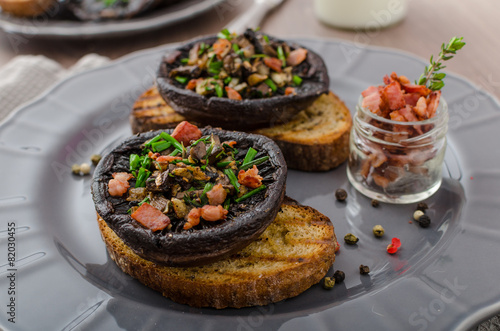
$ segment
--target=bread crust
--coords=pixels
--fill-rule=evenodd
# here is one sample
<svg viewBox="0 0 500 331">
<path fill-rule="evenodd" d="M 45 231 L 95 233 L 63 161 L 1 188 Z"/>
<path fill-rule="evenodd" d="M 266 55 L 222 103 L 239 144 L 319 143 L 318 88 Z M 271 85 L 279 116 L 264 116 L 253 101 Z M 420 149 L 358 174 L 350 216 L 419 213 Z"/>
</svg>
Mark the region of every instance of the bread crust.
<svg viewBox="0 0 500 331">
<path fill-rule="evenodd" d="M 349 140 L 352 121 L 349 109 L 345 105 L 334 93 L 329 93 L 319 97 L 313 104 L 286 123 L 267 128 L 257 130 L 252 132 L 264 135 L 274 140 L 283 152 L 288 168 L 303 171 L 327 171 L 337 167 L 347 160 L 349 152 Z M 156 88 L 152 87 L 137 99 L 129 118 L 133 133 L 143 132 L 173 127 L 179 122 L 186 119 L 166 104 Z"/>
<path fill-rule="evenodd" d="M 333 226 L 328 218 L 311 207 L 293 205 L 284 203 L 275 220 L 259 239 L 238 253 L 222 261 L 199 267 L 180 268 L 163 266 L 139 257 L 111 230 L 98 214 L 98 223 L 101 234 L 110 256 L 124 272 L 137 279 L 144 284 L 176 302 L 196 307 L 213 307 L 219 309 L 230 307 L 237 308 L 268 304 L 296 296 L 321 280 L 332 265 L 335 258 L 334 250 L 337 243 Z M 284 233 L 290 237 L 287 243 L 278 244 Z M 275 245 L 276 253 L 271 255 L 268 248 Z M 296 255 L 297 247 L 303 247 L 304 253 Z"/>
</svg>

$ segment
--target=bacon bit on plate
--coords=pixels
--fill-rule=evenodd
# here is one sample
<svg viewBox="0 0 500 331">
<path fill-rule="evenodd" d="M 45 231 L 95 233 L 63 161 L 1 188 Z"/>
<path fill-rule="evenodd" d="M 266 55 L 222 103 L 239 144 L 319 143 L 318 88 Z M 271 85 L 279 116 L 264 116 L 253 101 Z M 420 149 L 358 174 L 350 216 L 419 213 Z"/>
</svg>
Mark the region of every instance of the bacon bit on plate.
<svg viewBox="0 0 500 331">
<path fill-rule="evenodd" d="M 162 230 L 170 224 L 170 220 L 168 216 L 164 214 L 159 210 L 147 203 L 143 203 L 136 211 L 131 214 L 131 217 L 144 226 L 154 231 Z"/>
<path fill-rule="evenodd" d="M 264 64 L 271 69 L 277 72 L 282 72 L 282 62 L 280 59 L 273 57 L 265 57 L 264 60 Z"/>
<path fill-rule="evenodd" d="M 286 61 L 288 66 L 289 65 L 294 66 L 298 65 L 304 61 L 306 59 L 307 55 L 307 50 L 302 48 L 298 48 L 298 49 L 291 51 L 288 56 Z"/>
<path fill-rule="evenodd" d="M 226 141 L 222 143 L 225 144 L 226 144 L 230 146 L 230 147 L 234 147 L 237 143 L 236 141 Z"/>
<path fill-rule="evenodd" d="M 219 39 L 213 44 L 213 48 L 214 52 L 219 60 L 223 59 L 229 52 L 231 49 L 232 45 L 230 41 L 226 39 Z"/>
<path fill-rule="evenodd" d="M 245 186 L 249 188 L 256 188 L 262 185 L 262 180 L 263 178 L 259 175 L 258 174 L 258 169 L 255 164 L 252 168 L 246 171 L 245 170 L 241 170 L 238 174 L 238 183 Z"/>
<path fill-rule="evenodd" d="M 429 96 L 427 108 L 427 112 L 428 118 L 432 118 L 435 114 L 436 111 L 439 104 L 440 97 L 441 95 L 441 91 L 433 91 Z"/>
<path fill-rule="evenodd" d="M 420 96 L 418 100 L 413 108 L 413 109 L 417 115 L 421 118 L 426 119 L 428 114 L 427 113 L 427 102 L 425 97 L 424 96 Z"/>
<path fill-rule="evenodd" d="M 296 95 L 296 91 L 295 88 L 291 87 L 286 87 L 285 90 L 285 94 L 286 96 L 291 95 Z"/>
<path fill-rule="evenodd" d="M 199 208 L 193 208 L 188 214 L 186 218 L 186 222 L 183 227 L 184 230 L 187 230 L 199 224 L 200 222 L 201 213 L 201 209 Z"/>
<path fill-rule="evenodd" d="M 389 254 L 393 254 L 396 253 L 401 246 L 401 242 L 400 239 L 395 237 L 396 238 L 392 238 L 392 242 L 387 247 L 387 251 Z"/>
<path fill-rule="evenodd" d="M 155 153 L 151 151 L 148 152 L 148 157 L 152 159 L 152 160 L 156 160 L 161 154 L 159 153 Z"/>
<path fill-rule="evenodd" d="M 132 174 L 124 172 L 119 172 L 121 173 L 114 173 L 112 174 L 113 178 L 109 181 L 108 186 L 108 193 L 112 196 L 121 196 L 126 193 L 130 185 L 127 181 L 134 177 L 133 176 Z"/>
<path fill-rule="evenodd" d="M 226 85 L 225 90 L 229 99 L 234 100 L 242 100 L 242 98 L 240 94 L 234 89 Z"/>
<path fill-rule="evenodd" d="M 222 207 L 222 205 L 213 206 L 211 205 L 206 205 L 201 208 L 201 216 L 204 220 L 209 221 L 216 221 L 225 219 L 227 214 L 228 214 L 228 211 Z"/>
<path fill-rule="evenodd" d="M 216 185 L 208 192 L 206 194 L 208 198 L 209 204 L 213 206 L 222 205 L 226 199 L 227 195 L 227 193 L 225 189 L 223 187 L 220 183 Z"/>
<path fill-rule="evenodd" d="M 184 143 L 185 146 L 189 145 L 190 141 L 192 140 L 196 140 L 200 138 L 201 138 L 202 134 L 198 127 L 186 121 L 182 121 L 176 127 L 171 135 L 174 138 L 178 141 Z"/>
<path fill-rule="evenodd" d="M 387 101 L 390 110 L 397 110 L 405 106 L 405 102 L 402 91 L 401 90 L 401 85 L 397 82 L 392 82 L 383 89 L 382 94 L 382 99 Z"/>
<path fill-rule="evenodd" d="M 197 79 L 193 79 L 189 80 L 189 81 L 186 85 L 185 89 L 191 90 L 195 90 L 196 86 L 197 86 L 198 82 L 203 81 L 203 78 L 199 78 Z"/>
</svg>

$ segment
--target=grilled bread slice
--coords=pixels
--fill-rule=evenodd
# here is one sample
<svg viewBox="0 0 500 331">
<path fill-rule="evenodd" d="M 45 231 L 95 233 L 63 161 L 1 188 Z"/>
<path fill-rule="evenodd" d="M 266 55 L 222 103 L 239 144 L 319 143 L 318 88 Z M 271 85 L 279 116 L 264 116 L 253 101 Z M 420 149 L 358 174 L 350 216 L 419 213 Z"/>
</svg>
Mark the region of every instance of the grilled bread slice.
<svg viewBox="0 0 500 331">
<path fill-rule="evenodd" d="M 110 256 L 124 272 L 176 302 L 196 307 L 213 307 L 219 309 L 230 307 L 238 308 L 259 305 L 265 305 L 298 295 L 322 279 L 334 262 L 336 249 L 338 245 L 332 224 L 328 218 L 311 207 L 301 206 L 286 198 L 275 220 L 257 240 L 236 254 L 224 260 L 198 267 L 181 268 L 161 266 L 137 256 L 98 216 L 99 227 Z"/>
<path fill-rule="evenodd" d="M 283 152 L 288 168 L 305 171 L 326 171 L 337 167 L 347 159 L 349 150 L 348 144 L 352 120 L 349 110 L 345 105 L 333 92 L 321 96 L 310 106 L 295 116 L 287 123 L 257 130 L 252 132 L 267 136 L 277 143 Z M 156 88 L 152 87 L 137 99 L 130 116 L 131 130 L 135 133 L 174 127 L 179 122 L 185 119 L 166 104 Z"/>
</svg>

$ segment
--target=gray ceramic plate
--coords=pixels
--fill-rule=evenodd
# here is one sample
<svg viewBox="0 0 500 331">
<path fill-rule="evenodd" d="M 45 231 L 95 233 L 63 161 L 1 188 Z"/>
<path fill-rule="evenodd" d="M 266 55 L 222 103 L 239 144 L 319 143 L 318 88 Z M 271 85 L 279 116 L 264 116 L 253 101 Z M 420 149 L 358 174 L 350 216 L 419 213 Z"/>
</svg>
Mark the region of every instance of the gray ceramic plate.
<svg viewBox="0 0 500 331">
<path fill-rule="evenodd" d="M 108 66 L 67 79 L 37 101 L 25 107 L 0 126 L 0 158 L 2 181 L 0 188 L 1 235 L 0 282 L 1 323 L 9 330 L 117 330 L 159 329 L 186 330 L 431 330 L 467 329 L 500 311 L 500 289 L 498 285 L 500 238 L 499 208 L 500 184 L 498 130 L 500 126 L 500 106 L 493 97 L 461 78 L 450 75 L 443 92 L 450 106 L 449 148 L 447 152 L 443 186 L 428 201 L 432 226 L 425 229 L 409 222 L 415 206 L 409 205 L 371 207 L 370 200 L 355 192 L 348 183 L 344 166 L 331 172 L 309 173 L 290 171 L 287 186 L 288 195 L 317 209 L 332 219 L 339 239 L 350 231 L 361 238 L 357 246 L 342 245 L 334 266 L 346 273 L 346 281 L 328 292 L 318 284 L 295 298 L 263 307 L 225 310 L 197 309 L 174 303 L 122 273 L 109 258 L 100 237 L 90 193 L 90 177 L 75 177 L 70 174 L 70 165 L 87 161 L 92 153 L 104 153 L 131 134 L 127 119 L 133 102 L 150 85 L 164 47 L 130 55 Z M 359 48 L 345 42 L 301 40 L 296 40 L 323 54 L 329 68 L 332 89 L 353 109 L 360 92 L 369 85 L 381 83 L 381 78 L 392 71 L 416 78 L 424 67 L 425 62 L 409 55 L 387 49 Z M 7 289 L 10 285 L 7 257 L 8 222 L 16 223 L 16 324 L 7 323 L 6 306 L 10 300 Z M 385 249 L 391 237 L 401 238 L 402 248 L 396 255 L 387 255 Z M 336 203 L 333 192 L 340 187 L 347 189 L 349 196 L 346 203 Z M 386 230 L 386 236 L 378 241 L 370 232 L 374 224 L 382 224 Z M 370 265 L 371 273 L 362 277 L 358 271 L 359 264 Z"/>
<path fill-rule="evenodd" d="M 134 34 L 153 30 L 168 26 L 193 17 L 223 3 L 226 0 L 184 0 L 178 3 L 148 12 L 141 16 L 126 20 L 118 20 L 99 22 L 82 22 L 74 20 L 69 20 L 51 19 L 43 16 L 35 19 L 19 18 L 0 12 L 0 28 L 9 33 L 19 34 L 30 38 L 35 37 L 75 39 L 106 37 L 127 36 Z"/>
</svg>

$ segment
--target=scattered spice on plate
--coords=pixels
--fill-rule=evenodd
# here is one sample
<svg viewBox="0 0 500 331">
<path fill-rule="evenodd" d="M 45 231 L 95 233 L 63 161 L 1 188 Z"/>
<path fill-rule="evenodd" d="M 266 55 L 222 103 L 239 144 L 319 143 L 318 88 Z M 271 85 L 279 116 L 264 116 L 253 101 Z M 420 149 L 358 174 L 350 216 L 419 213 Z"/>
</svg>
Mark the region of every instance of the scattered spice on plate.
<svg viewBox="0 0 500 331">
<path fill-rule="evenodd" d="M 323 287 L 326 289 L 331 290 L 334 286 L 336 282 L 335 278 L 331 277 L 325 277 L 323 283 Z"/>
<path fill-rule="evenodd" d="M 86 175 L 90 174 L 91 167 L 90 166 L 88 163 L 82 163 L 80 166 L 80 171 L 82 175 Z"/>
<path fill-rule="evenodd" d="M 345 273 L 343 271 L 339 270 L 338 270 L 334 272 L 333 278 L 334 278 L 336 283 L 342 283 L 345 279 Z"/>
<path fill-rule="evenodd" d="M 378 205 L 380 205 L 378 200 L 374 199 L 371 201 L 371 203 L 372 207 L 376 208 L 380 206 Z"/>
<path fill-rule="evenodd" d="M 396 253 L 401 246 L 401 242 L 400 239 L 395 237 L 396 238 L 392 238 L 392 242 L 387 247 L 387 251 L 389 254 L 393 254 Z"/>
<path fill-rule="evenodd" d="M 102 158 L 100 154 L 93 154 L 90 158 L 91 161 L 94 166 L 95 166 L 100 162 L 101 158 Z"/>
<path fill-rule="evenodd" d="M 426 228 L 430 226 L 430 224 L 431 220 L 429 216 L 424 214 L 425 215 L 420 216 L 420 217 L 417 221 L 419 225 L 423 228 Z"/>
<path fill-rule="evenodd" d="M 349 233 L 345 235 L 344 240 L 346 243 L 347 244 L 352 245 L 356 244 L 359 240 L 356 236 L 351 233 Z"/>
<path fill-rule="evenodd" d="M 427 204 L 425 202 L 422 202 L 418 203 L 418 204 L 416 209 L 418 210 L 422 210 L 420 211 L 424 212 L 429 208 Z"/>
<path fill-rule="evenodd" d="M 418 221 L 419 218 L 424 215 L 424 212 L 421 210 L 416 210 L 413 215 L 413 219 L 417 221 Z"/>
<path fill-rule="evenodd" d="M 80 173 L 80 165 L 78 164 L 73 164 L 71 168 L 72 173 L 75 175 L 79 175 Z"/>
<path fill-rule="evenodd" d="M 345 201 L 347 197 L 347 193 L 344 189 L 340 188 L 336 190 L 335 195 L 336 199 L 341 202 Z"/>
<path fill-rule="evenodd" d="M 370 268 L 369 267 L 364 265 L 360 265 L 359 268 L 360 274 L 363 275 L 369 274 L 370 270 Z"/>
<path fill-rule="evenodd" d="M 375 236 L 376 237 L 381 237 L 383 236 L 385 232 L 384 228 L 380 225 L 375 225 L 373 228 L 373 233 Z"/>
</svg>

